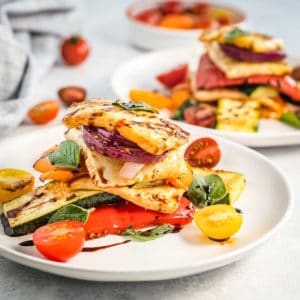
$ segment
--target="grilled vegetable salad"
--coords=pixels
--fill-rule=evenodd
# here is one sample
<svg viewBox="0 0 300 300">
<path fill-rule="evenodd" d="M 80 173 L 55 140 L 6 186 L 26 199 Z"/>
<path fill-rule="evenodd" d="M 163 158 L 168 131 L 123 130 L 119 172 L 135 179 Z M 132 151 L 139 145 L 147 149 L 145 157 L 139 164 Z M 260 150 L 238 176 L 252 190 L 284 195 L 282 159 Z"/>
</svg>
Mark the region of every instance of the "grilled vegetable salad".
<svg viewBox="0 0 300 300">
<path fill-rule="evenodd" d="M 46 258 L 57 261 L 67 261 L 81 251 L 93 251 L 84 247 L 85 240 L 97 238 L 112 234 L 122 235 L 127 238 L 126 243 L 131 240 L 142 242 L 151 241 L 171 232 L 176 232 L 186 225 L 191 223 L 196 212 L 196 223 L 206 236 L 217 239 L 219 235 L 213 234 L 215 225 L 208 220 L 215 210 L 219 213 L 218 205 L 223 204 L 222 209 L 232 211 L 231 205 L 238 199 L 245 186 L 244 176 L 238 173 L 211 169 L 221 160 L 221 151 L 217 142 L 210 138 L 201 138 L 192 142 L 185 152 L 182 146 L 188 143 L 189 134 L 171 121 L 160 116 L 155 108 L 143 103 L 127 103 L 102 99 L 96 99 L 78 103 L 70 107 L 64 119 L 64 123 L 68 128 L 65 134 L 65 141 L 46 150 L 33 164 L 33 168 L 41 174 L 39 179 L 45 184 L 33 189 L 33 176 L 26 171 L 8 169 L 0 171 L 0 192 L 3 212 L 1 218 L 5 234 L 12 236 L 19 236 L 33 233 L 31 242 Z M 222 239 L 228 238 L 238 230 L 241 224 L 242 216 L 238 217 L 239 222 L 231 224 L 222 229 Z M 210 206 L 209 214 L 200 214 L 201 210 Z"/>
</svg>

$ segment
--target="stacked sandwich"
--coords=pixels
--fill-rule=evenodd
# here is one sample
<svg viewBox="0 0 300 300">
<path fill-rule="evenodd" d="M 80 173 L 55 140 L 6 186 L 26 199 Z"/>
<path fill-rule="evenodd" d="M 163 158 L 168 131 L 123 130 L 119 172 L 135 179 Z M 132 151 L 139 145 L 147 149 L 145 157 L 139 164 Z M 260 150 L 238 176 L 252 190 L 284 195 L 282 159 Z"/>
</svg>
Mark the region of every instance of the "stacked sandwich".
<svg viewBox="0 0 300 300">
<path fill-rule="evenodd" d="M 221 112 L 219 116 L 217 128 L 222 129 L 228 129 L 226 123 L 226 118 L 232 119 L 230 114 L 228 117 L 229 110 L 234 109 L 237 114 L 241 113 L 244 118 L 248 118 L 255 121 L 251 124 L 247 124 L 249 131 L 254 130 L 259 117 L 258 113 L 261 104 L 272 107 L 279 104 L 272 102 L 246 101 L 239 103 L 230 100 L 234 99 L 241 100 L 247 100 L 249 89 L 258 86 L 273 87 L 265 92 L 260 91 L 256 96 L 268 96 L 275 91 L 275 98 L 280 94 L 292 101 L 296 102 L 300 102 L 300 88 L 298 83 L 290 76 L 292 69 L 284 60 L 286 56 L 284 52 L 284 47 L 283 42 L 279 39 L 256 33 L 253 33 L 236 28 L 227 28 L 217 30 L 207 31 L 202 34 L 200 38 L 204 45 L 207 52 L 201 56 L 197 72 L 193 81 L 193 90 L 195 98 L 202 102 L 213 102 L 220 99 L 226 99 L 219 104 Z M 242 128 L 243 131 L 247 131 L 247 128 Z"/>
<path fill-rule="evenodd" d="M 69 204 L 75 204 L 85 208 L 127 200 L 143 208 L 164 213 L 171 213 L 175 212 L 184 193 L 192 180 L 192 171 L 188 168 L 184 159 L 182 145 L 188 142 L 189 134 L 175 124 L 159 115 L 156 110 L 142 103 L 126 103 L 108 100 L 91 100 L 71 106 L 64 119 L 64 124 L 69 128 L 65 134 L 66 141 L 44 153 L 40 159 L 34 164 L 34 168 L 41 173 L 41 180 L 51 180 L 47 184 L 8 202 L 3 205 L 2 223 L 6 234 L 11 235 L 20 235 L 32 232 L 42 225 L 47 223 L 55 211 Z"/>
</svg>

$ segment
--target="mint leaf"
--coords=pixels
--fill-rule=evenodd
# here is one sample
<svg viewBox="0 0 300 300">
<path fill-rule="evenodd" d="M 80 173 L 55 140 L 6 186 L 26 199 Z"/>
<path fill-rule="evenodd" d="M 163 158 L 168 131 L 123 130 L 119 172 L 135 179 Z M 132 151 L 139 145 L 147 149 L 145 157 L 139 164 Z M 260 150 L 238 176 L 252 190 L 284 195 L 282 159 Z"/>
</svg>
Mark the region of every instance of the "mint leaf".
<svg viewBox="0 0 300 300">
<path fill-rule="evenodd" d="M 88 211 L 76 205 L 70 204 L 58 210 L 53 214 L 48 222 L 49 223 L 53 223 L 61 221 L 69 220 L 70 221 L 79 221 L 83 223 L 85 223 L 88 218 L 89 213 L 88 212 Z"/>
<path fill-rule="evenodd" d="M 158 113 L 158 110 L 147 104 L 142 102 L 123 102 L 119 100 L 117 100 L 112 103 L 112 104 L 126 110 L 135 111 L 146 111 L 156 113 Z"/>
<path fill-rule="evenodd" d="M 300 129 L 300 115 L 296 114 L 298 113 L 290 112 L 284 112 L 281 117 L 281 121 L 289 125 Z"/>
<path fill-rule="evenodd" d="M 129 227 L 129 228 L 122 233 L 122 235 L 126 236 L 130 236 L 136 240 L 143 242 L 153 240 L 161 237 L 166 234 L 171 232 L 174 230 L 174 226 L 172 225 L 164 224 L 166 225 L 161 225 L 145 231 L 135 230 Z"/>
<path fill-rule="evenodd" d="M 77 169 L 79 168 L 80 160 L 80 149 L 76 142 L 69 140 L 65 140 L 67 141 L 64 141 L 60 144 L 58 149 L 48 155 L 48 157 L 52 165 L 58 166 L 60 167 L 73 169 Z"/>
<path fill-rule="evenodd" d="M 227 193 L 225 185 L 221 177 L 215 174 L 210 174 L 204 177 L 199 175 L 194 176 L 193 180 L 190 186 L 189 186 L 187 195 L 190 200 L 194 205 L 199 207 L 203 207 L 219 203 L 229 203 L 229 194 Z"/>
<path fill-rule="evenodd" d="M 241 36 L 245 36 L 249 35 L 249 32 L 242 30 L 238 28 L 235 28 L 233 29 L 227 33 L 225 37 L 225 41 L 228 43 L 233 43 L 235 39 Z"/>
</svg>

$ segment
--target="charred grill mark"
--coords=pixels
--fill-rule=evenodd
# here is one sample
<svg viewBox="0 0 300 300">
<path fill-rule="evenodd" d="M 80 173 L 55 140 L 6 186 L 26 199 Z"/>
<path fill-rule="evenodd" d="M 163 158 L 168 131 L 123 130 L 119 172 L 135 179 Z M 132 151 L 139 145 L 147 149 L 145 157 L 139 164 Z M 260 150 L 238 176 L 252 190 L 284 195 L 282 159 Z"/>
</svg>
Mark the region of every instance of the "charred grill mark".
<svg viewBox="0 0 300 300">
<path fill-rule="evenodd" d="M 27 185 L 32 183 L 33 181 L 33 179 L 31 178 L 27 180 L 23 180 L 16 183 L 16 184 L 12 186 L 4 187 L 4 190 L 11 192 L 14 192 L 18 190 L 19 189 L 23 189 Z"/>
<path fill-rule="evenodd" d="M 70 201 L 75 198 L 76 198 L 76 194 L 72 194 L 66 198 L 66 201 Z"/>
<path fill-rule="evenodd" d="M 55 197 L 51 198 L 47 201 L 30 207 L 28 207 L 34 200 L 43 196 L 44 195 L 43 193 L 39 196 L 40 195 L 35 195 L 28 201 L 22 205 L 18 207 L 7 212 L 7 217 L 9 218 L 13 218 L 17 217 L 20 212 L 25 210 L 29 210 L 43 205 L 50 202 L 55 202 L 57 199 Z M 29 208 L 26 208 L 27 207 Z"/>
</svg>

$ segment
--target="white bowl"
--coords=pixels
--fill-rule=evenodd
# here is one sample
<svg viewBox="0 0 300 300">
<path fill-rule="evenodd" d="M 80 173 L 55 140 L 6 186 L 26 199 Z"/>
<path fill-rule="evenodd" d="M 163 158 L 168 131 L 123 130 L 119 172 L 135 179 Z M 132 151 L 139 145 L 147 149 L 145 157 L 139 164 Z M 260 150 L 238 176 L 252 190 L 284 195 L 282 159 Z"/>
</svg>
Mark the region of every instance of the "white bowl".
<svg viewBox="0 0 300 300">
<path fill-rule="evenodd" d="M 137 20 L 133 17 L 138 13 L 147 9 L 157 6 L 157 4 L 162 2 L 162 0 L 142 0 L 144 1 L 139 1 L 129 6 L 126 12 L 127 18 L 129 22 L 129 39 L 132 44 L 140 48 L 149 50 L 185 46 L 191 46 L 197 44 L 198 38 L 202 31 L 201 29 L 193 29 L 189 30 L 177 29 L 169 29 L 147 24 Z M 245 27 L 245 14 L 237 9 L 215 3 L 211 3 L 214 5 L 229 9 L 241 15 L 242 17 L 241 21 L 233 25 Z M 203 3 L 202 1 L 196 0 L 181 0 L 181 2 L 189 4 L 190 3 Z"/>
</svg>

